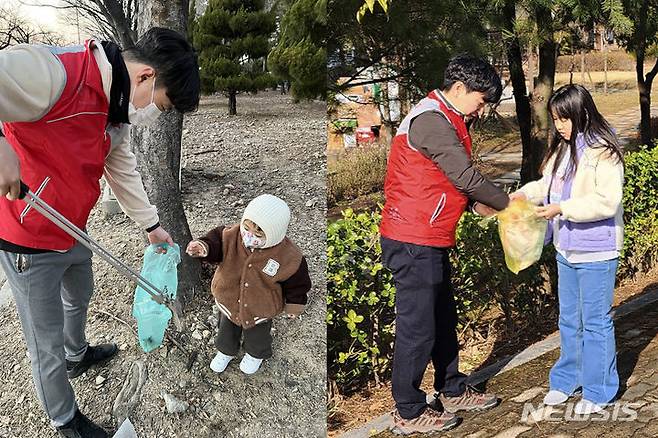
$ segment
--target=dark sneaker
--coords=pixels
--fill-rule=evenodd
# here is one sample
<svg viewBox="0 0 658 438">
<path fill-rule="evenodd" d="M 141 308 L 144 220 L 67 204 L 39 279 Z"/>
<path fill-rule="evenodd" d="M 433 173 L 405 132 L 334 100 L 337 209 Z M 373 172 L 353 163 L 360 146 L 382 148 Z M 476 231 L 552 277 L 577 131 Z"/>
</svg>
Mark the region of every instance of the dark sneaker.
<svg viewBox="0 0 658 438">
<path fill-rule="evenodd" d="M 461 422 L 460 418 L 450 413 L 437 411 L 428 407 L 420 416 L 410 420 L 405 419 L 400 416 L 397 410 L 392 413 L 394 425 L 390 428 L 392 433 L 400 435 L 408 435 L 414 433 L 426 433 L 446 431 L 453 429 Z"/>
<path fill-rule="evenodd" d="M 440 403 L 445 411 L 452 413 L 460 411 L 480 411 L 492 408 L 498 405 L 500 401 L 496 395 L 481 392 L 470 386 L 468 386 L 462 395 L 453 397 L 447 397 L 442 394 L 435 396 L 435 401 Z"/>
<path fill-rule="evenodd" d="M 60 437 L 71 438 L 109 438 L 110 435 L 103 429 L 95 424 L 85 416 L 78 410 L 77 410 L 73 419 L 65 425 L 56 429 Z"/>
<path fill-rule="evenodd" d="M 74 362 L 66 360 L 67 372 L 69 379 L 75 378 L 81 375 L 89 369 L 93 365 L 104 361 L 110 358 L 116 354 L 118 350 L 117 345 L 113 343 L 108 344 L 103 344 L 96 346 L 89 345 L 82 360 L 77 362 Z"/>
</svg>

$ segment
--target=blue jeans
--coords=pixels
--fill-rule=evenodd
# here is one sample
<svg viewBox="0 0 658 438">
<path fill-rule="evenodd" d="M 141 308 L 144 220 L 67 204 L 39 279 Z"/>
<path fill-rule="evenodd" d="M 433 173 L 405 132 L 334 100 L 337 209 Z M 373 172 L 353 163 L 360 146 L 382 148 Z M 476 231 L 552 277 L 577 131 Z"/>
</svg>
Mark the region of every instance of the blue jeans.
<svg viewBox="0 0 658 438">
<path fill-rule="evenodd" d="M 588 263 L 571 263 L 558 253 L 557 258 L 558 269 L 559 323 L 561 346 L 560 357 L 551 370 L 549 376 L 550 388 L 571 395 L 577 388 L 582 387 L 584 399 L 601 404 L 611 402 L 615 397 L 619 387 L 619 380 L 617 370 L 614 328 L 611 313 L 616 271 L 618 263 L 618 259 Z"/>
</svg>

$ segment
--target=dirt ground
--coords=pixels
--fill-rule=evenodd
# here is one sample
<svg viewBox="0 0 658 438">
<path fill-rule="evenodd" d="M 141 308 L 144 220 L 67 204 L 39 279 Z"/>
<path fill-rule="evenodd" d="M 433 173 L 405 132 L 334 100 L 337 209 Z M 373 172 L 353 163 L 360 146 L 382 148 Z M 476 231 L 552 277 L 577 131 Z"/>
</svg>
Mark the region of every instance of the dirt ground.
<svg viewBox="0 0 658 438">
<path fill-rule="evenodd" d="M 186 369 L 190 358 L 168 341 L 164 347 L 147 354 L 141 350 L 135 335 L 136 325 L 131 313 L 134 286 L 102 261 L 94 258 L 96 291 L 90 307 L 87 334 L 92 344 L 113 340 L 119 344 L 121 352 L 105 366 L 93 368 L 73 382 L 80 410 L 91 418 L 109 427 L 116 427 L 112 406 L 133 362 L 144 361 L 148 376 L 136 406 L 130 417 L 139 437 L 326 437 L 325 383 L 326 379 L 325 272 L 326 161 L 325 104 L 321 102 L 294 104 L 289 97 L 272 92 L 238 98 L 238 116 L 228 117 L 225 97 L 204 98 L 198 111 L 186 117 L 184 122 L 182 179 L 184 203 L 193 236 L 198 236 L 215 226 L 237 222 L 250 199 L 264 192 L 281 196 L 291 206 L 293 217 L 288 236 L 300 246 L 307 258 L 314 286 L 306 312 L 298 320 L 276 319 L 274 325 L 274 357 L 265 362 L 257 374 L 247 377 L 238 368 L 239 356 L 221 376 L 210 371 L 209 364 L 215 353 L 213 344 L 214 330 L 207 320 L 212 315 L 209 282 L 213 268 L 204 268 L 206 290 L 200 292 L 186 310 L 187 325 L 202 339 L 191 338 L 190 349 L 199 352 L 190 370 Z M 41 409 L 32 386 L 28 359 L 13 303 L 0 311 L 0 437 L 56 437 Z M 133 267 L 140 268 L 144 247 L 144 234 L 124 215 L 106 219 L 97 207 L 90 218 L 88 230 L 93 237 Z M 190 405 L 183 413 L 167 413 L 162 393 L 169 393 Z"/>
</svg>

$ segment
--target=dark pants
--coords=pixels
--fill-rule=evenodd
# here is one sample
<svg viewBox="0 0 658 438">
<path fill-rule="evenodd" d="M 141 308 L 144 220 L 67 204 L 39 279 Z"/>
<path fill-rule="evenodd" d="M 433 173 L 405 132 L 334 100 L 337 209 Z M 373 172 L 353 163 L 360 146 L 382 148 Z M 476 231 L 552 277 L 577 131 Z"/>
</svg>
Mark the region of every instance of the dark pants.
<svg viewBox="0 0 658 438">
<path fill-rule="evenodd" d="M 269 359 L 272 355 L 272 338 L 271 334 L 272 320 L 267 321 L 256 325 L 252 328 L 244 330 L 222 314 L 220 320 L 218 334 L 215 341 L 216 348 L 223 353 L 230 356 L 235 356 L 239 353 L 241 337 L 244 337 L 243 346 L 245 351 L 254 358 L 261 359 Z"/>
<path fill-rule="evenodd" d="M 434 390 L 447 396 L 457 396 L 462 394 L 466 387 L 466 376 L 459 372 L 458 342 L 456 332 L 457 316 L 450 278 L 449 249 L 423 246 L 395 241 L 382 237 L 381 241 L 384 264 L 392 272 L 396 288 L 396 334 L 393 365 L 392 392 L 399 414 L 406 419 L 417 418 L 426 408 L 426 393 L 419 389 L 423 376 L 430 359 L 434 366 Z"/>
</svg>

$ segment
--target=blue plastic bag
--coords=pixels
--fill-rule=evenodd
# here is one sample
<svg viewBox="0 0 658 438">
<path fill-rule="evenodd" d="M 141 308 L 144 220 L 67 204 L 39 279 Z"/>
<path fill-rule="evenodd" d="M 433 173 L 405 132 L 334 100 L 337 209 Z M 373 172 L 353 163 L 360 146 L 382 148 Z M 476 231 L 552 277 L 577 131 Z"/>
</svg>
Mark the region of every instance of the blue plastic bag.
<svg viewBox="0 0 658 438">
<path fill-rule="evenodd" d="M 145 352 L 149 352 L 160 346 L 163 340 L 165 331 L 172 316 L 170 309 L 154 301 L 146 291 L 138 286 L 135 291 L 133 307 L 133 315 L 137 321 L 139 344 Z M 178 282 L 177 275 L 177 266 L 181 260 L 179 246 L 175 243 L 173 247 L 166 244 L 152 245 L 146 247 L 141 275 L 173 300 L 176 296 Z M 166 253 L 157 253 L 156 249 L 160 247 L 166 249 Z"/>
</svg>

